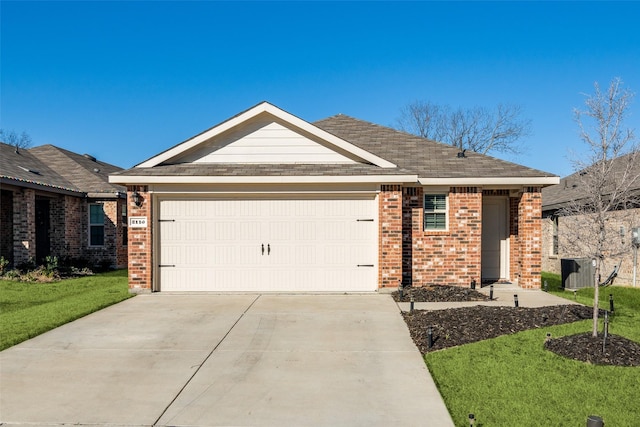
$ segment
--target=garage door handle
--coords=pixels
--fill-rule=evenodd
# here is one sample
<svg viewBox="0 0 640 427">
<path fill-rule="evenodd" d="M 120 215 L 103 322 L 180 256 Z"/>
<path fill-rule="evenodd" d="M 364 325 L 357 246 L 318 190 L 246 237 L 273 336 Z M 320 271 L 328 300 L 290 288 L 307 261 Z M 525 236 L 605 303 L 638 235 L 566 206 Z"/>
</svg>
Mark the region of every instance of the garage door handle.
<svg viewBox="0 0 640 427">
<path fill-rule="evenodd" d="M 267 254 L 270 255 L 270 244 L 268 244 L 267 247 Z"/>
<path fill-rule="evenodd" d="M 358 264 L 357 267 L 374 267 L 374 265 L 372 264 Z"/>
<path fill-rule="evenodd" d="M 263 245 L 262 243 L 261 248 L 262 255 L 264 255 L 265 248 L 264 247 L 264 243 Z"/>
<path fill-rule="evenodd" d="M 159 265 L 159 267 L 175 267 L 175 265 L 167 265 L 169 264 L 161 265 L 163 264 Z"/>
<path fill-rule="evenodd" d="M 357 222 L 372 222 L 375 220 L 373 219 L 357 219 Z"/>
</svg>

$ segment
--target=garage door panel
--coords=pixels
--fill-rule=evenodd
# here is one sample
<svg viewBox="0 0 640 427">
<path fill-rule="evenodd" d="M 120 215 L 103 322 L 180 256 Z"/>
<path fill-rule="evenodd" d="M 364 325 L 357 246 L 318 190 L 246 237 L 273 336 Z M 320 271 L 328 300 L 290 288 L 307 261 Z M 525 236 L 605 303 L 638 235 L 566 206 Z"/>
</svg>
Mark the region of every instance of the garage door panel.
<svg viewBox="0 0 640 427">
<path fill-rule="evenodd" d="M 377 288 L 377 269 L 357 267 L 358 264 L 377 265 L 377 227 L 373 219 L 377 212 L 375 198 L 366 199 L 340 200 L 220 200 L 212 199 L 190 200 L 160 200 L 160 219 L 169 221 L 160 223 L 160 264 L 171 265 L 176 267 L 160 269 L 160 290 L 165 291 L 360 291 L 371 291 Z"/>
</svg>

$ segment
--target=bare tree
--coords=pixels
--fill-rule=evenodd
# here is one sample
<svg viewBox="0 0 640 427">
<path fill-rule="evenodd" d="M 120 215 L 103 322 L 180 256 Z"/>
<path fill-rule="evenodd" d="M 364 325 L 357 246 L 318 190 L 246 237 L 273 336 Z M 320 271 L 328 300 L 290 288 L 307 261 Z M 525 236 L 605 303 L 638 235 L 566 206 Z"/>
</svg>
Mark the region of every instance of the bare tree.
<svg viewBox="0 0 640 427">
<path fill-rule="evenodd" d="M 559 213 L 565 217 L 566 228 L 562 235 L 563 245 L 593 260 L 595 264 L 595 288 L 593 318 L 593 337 L 597 336 L 598 316 L 599 283 L 605 260 L 620 256 L 626 249 L 621 224 L 625 224 L 625 218 L 630 218 L 631 208 L 640 206 L 640 154 L 633 130 L 624 126 L 634 94 L 623 87 L 621 79 L 615 78 L 604 93 L 596 82 L 594 94 L 586 96 L 584 109 L 574 109 L 574 116 L 580 130 L 580 136 L 585 145 L 583 155 L 574 155 L 573 167 L 576 172 L 571 178 L 577 194 L 571 202 Z"/>
<path fill-rule="evenodd" d="M 428 102 L 417 101 L 402 108 L 400 115 L 396 122 L 396 128 L 425 138 L 448 143 L 457 147 L 461 150 L 465 149 L 483 154 L 496 152 L 517 154 L 521 152 L 520 139 L 530 134 L 530 121 L 520 117 L 522 112 L 519 106 L 499 104 L 493 110 L 483 107 L 477 107 L 466 109 L 459 108 L 453 109 L 447 105 L 442 106 Z"/>
<path fill-rule="evenodd" d="M 29 134 L 24 131 L 19 134 L 15 130 L 10 130 L 0 129 L 0 141 L 6 144 L 12 145 L 16 147 L 16 149 L 26 149 L 30 148 L 32 144 L 32 140 Z"/>
</svg>

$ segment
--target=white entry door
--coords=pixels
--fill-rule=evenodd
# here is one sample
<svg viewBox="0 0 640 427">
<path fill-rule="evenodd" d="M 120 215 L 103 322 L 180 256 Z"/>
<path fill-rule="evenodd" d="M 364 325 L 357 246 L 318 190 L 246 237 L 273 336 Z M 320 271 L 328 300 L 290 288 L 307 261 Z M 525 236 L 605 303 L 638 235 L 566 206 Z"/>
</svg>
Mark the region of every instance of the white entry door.
<svg viewBox="0 0 640 427">
<path fill-rule="evenodd" d="M 507 198 L 487 197 L 483 199 L 482 226 L 482 236 L 481 271 L 483 280 L 491 280 L 508 279 L 509 257 L 508 224 Z"/>
<path fill-rule="evenodd" d="M 372 291 L 377 288 L 377 210 L 374 195 L 366 198 L 332 199 L 172 199 L 160 200 L 159 224 L 160 254 L 158 261 L 160 291 L 248 291 L 263 292 Z"/>
</svg>

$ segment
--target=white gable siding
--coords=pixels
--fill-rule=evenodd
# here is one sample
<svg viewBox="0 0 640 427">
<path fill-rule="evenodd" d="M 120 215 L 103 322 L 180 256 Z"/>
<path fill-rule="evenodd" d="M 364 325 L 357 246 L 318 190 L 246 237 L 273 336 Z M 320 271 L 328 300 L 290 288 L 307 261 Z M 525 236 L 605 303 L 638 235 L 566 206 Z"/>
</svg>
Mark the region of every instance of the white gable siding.
<svg viewBox="0 0 640 427">
<path fill-rule="evenodd" d="M 278 123 L 272 122 L 226 145 L 219 149 L 193 160 L 194 163 L 271 163 L 277 164 L 288 163 L 354 163 L 356 162 Z"/>
</svg>

